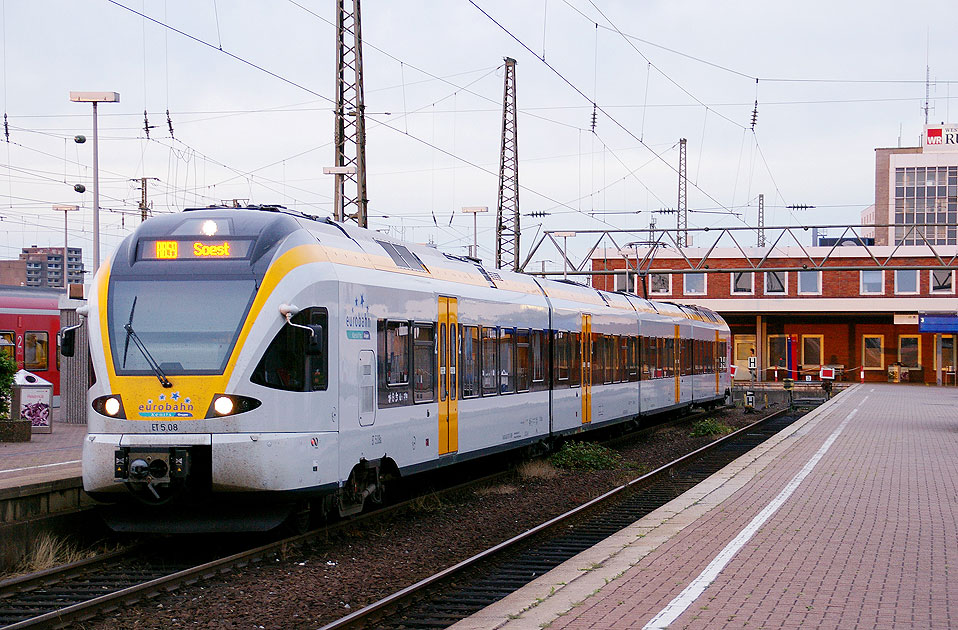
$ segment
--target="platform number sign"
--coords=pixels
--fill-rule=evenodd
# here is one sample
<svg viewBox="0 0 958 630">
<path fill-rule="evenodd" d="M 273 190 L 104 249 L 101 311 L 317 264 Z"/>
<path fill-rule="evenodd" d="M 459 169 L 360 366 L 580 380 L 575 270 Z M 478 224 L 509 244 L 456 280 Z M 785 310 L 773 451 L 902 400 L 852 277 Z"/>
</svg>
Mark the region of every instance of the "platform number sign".
<svg viewBox="0 0 958 630">
<path fill-rule="evenodd" d="M 749 356 L 751 357 L 748 357 L 748 369 L 752 370 L 756 369 L 757 365 L 757 358 L 753 356 Z"/>
</svg>

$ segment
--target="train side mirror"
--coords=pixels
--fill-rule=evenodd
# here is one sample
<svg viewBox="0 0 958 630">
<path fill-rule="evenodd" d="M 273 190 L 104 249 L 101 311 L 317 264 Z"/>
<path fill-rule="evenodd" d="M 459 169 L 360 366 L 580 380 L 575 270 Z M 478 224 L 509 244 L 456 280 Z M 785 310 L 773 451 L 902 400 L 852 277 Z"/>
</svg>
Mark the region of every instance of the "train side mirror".
<svg viewBox="0 0 958 630">
<path fill-rule="evenodd" d="M 60 354 L 64 357 L 73 357 L 75 353 L 75 343 L 77 326 L 70 326 L 59 331 L 60 343 Z"/>
<path fill-rule="evenodd" d="M 324 331 L 322 326 L 317 324 L 311 324 L 306 327 L 310 330 L 310 336 L 307 342 L 306 354 L 310 356 L 318 356 L 323 354 L 324 344 Z"/>
</svg>

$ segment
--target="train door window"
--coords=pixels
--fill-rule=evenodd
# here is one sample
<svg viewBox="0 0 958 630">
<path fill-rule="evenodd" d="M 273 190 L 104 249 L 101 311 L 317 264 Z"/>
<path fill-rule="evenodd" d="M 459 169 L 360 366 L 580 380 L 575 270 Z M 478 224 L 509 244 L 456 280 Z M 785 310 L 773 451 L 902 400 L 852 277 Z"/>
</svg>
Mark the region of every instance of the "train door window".
<svg viewBox="0 0 958 630">
<path fill-rule="evenodd" d="M 325 391 L 328 387 L 328 313 L 326 308 L 311 308 L 306 311 L 309 323 L 321 326 L 323 336 L 322 343 L 322 354 L 314 355 L 308 357 L 309 366 L 310 384 L 312 391 Z"/>
<path fill-rule="evenodd" d="M 517 329 L 516 334 L 516 385 L 519 392 L 529 391 L 531 383 L 531 365 L 532 361 L 531 357 L 530 332 L 528 329 Z"/>
<path fill-rule="evenodd" d="M 445 401 L 447 396 L 447 382 L 445 377 L 448 372 L 448 368 L 447 339 L 447 327 L 445 323 L 441 323 L 440 327 L 438 348 L 439 364 L 439 401 Z"/>
<path fill-rule="evenodd" d="M 435 324 L 416 324 L 413 328 L 413 376 L 414 403 L 430 402 L 435 399 L 436 373 L 435 366 L 436 353 L 435 336 Z"/>
<path fill-rule="evenodd" d="M 47 370 L 49 366 L 48 355 L 48 333 L 41 331 L 26 331 L 24 338 L 24 369 L 42 371 Z"/>
<path fill-rule="evenodd" d="M 569 332 L 555 331 L 554 353 L 555 367 L 555 379 L 557 383 L 568 383 L 570 376 L 570 345 L 569 347 L 570 336 Z"/>
<path fill-rule="evenodd" d="M 570 359 L 569 382 L 570 386 L 577 386 L 581 384 L 582 374 L 582 337 L 581 333 L 575 332 L 569 334 L 569 339 L 570 349 L 569 353 Z"/>
<path fill-rule="evenodd" d="M 516 390 L 515 350 L 516 334 L 515 329 L 511 328 L 501 328 L 500 332 L 498 348 L 499 360 L 499 391 L 503 394 L 514 393 Z"/>
<path fill-rule="evenodd" d="M 862 365 L 864 369 L 880 370 L 884 368 L 883 344 L 884 340 L 884 335 L 863 335 L 862 342 Z"/>
<path fill-rule="evenodd" d="M 477 326 L 462 326 L 461 358 L 460 365 L 461 376 L 462 398 L 471 398 L 479 395 L 479 330 Z"/>
<path fill-rule="evenodd" d="M 0 339 L 7 343 L 0 346 L 0 350 L 10 358 L 15 358 L 16 345 L 15 342 L 15 333 L 12 331 L 0 331 Z"/>
<path fill-rule="evenodd" d="M 916 335 L 900 335 L 898 341 L 899 346 L 898 351 L 898 360 L 903 367 L 912 368 L 919 368 L 921 363 L 921 357 L 920 336 Z"/>
<path fill-rule="evenodd" d="M 483 327 L 481 330 L 481 345 L 482 361 L 481 365 L 482 379 L 482 395 L 487 396 L 496 395 L 498 391 L 497 344 L 497 328 Z"/>
<path fill-rule="evenodd" d="M 543 330 L 534 330 L 531 332 L 530 345 L 530 349 L 532 365 L 532 373 L 531 378 L 533 383 L 543 383 L 545 379 L 544 370 L 545 351 Z"/>
<path fill-rule="evenodd" d="M 803 367 L 820 367 L 822 364 L 823 348 L 823 335 L 802 335 L 802 363 Z"/>
</svg>

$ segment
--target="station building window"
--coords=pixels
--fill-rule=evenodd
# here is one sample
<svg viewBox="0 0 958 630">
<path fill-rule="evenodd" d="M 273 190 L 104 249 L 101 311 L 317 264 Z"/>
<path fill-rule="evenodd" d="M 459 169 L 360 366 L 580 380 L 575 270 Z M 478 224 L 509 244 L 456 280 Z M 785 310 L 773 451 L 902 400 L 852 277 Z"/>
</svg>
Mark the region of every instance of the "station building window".
<svg viewBox="0 0 958 630">
<path fill-rule="evenodd" d="M 803 367 L 820 367 L 822 364 L 823 348 L 824 339 L 823 335 L 802 335 L 802 363 Z"/>
<path fill-rule="evenodd" d="M 788 339 L 787 335 L 767 335 L 767 353 L 766 357 L 769 367 L 776 368 L 787 368 L 786 362 Z"/>
<path fill-rule="evenodd" d="M 921 358 L 920 335 L 901 335 L 898 339 L 898 360 L 904 367 L 913 368 L 919 368 L 921 364 Z"/>
<path fill-rule="evenodd" d="M 895 294 L 917 294 L 919 291 L 919 275 L 917 270 L 895 270 Z"/>
<path fill-rule="evenodd" d="M 934 294 L 954 294 L 954 270 L 932 270 L 929 272 L 930 292 Z"/>
<path fill-rule="evenodd" d="M 884 292 L 884 270 L 862 270 L 860 273 L 860 294 L 865 295 L 882 295 Z"/>
<path fill-rule="evenodd" d="M 704 295 L 707 293 L 706 288 L 706 273 L 692 273 L 683 275 L 683 290 L 685 295 Z"/>
<path fill-rule="evenodd" d="M 880 370 L 884 369 L 884 335 L 863 335 L 862 340 L 862 363 L 863 369 L 870 370 Z"/>
<path fill-rule="evenodd" d="M 752 294 L 754 290 L 753 287 L 753 272 L 733 272 L 731 275 L 731 293 L 736 294 Z"/>
<path fill-rule="evenodd" d="M 787 272 L 766 272 L 764 275 L 764 290 L 765 294 L 774 295 L 781 295 L 787 293 Z"/>
<path fill-rule="evenodd" d="M 671 274 L 653 274 L 655 273 L 649 275 L 649 293 L 657 295 L 671 295 Z"/>
<path fill-rule="evenodd" d="M 821 280 L 821 272 L 813 270 L 798 271 L 798 285 L 797 290 L 799 295 L 820 295 L 822 291 Z"/>
</svg>

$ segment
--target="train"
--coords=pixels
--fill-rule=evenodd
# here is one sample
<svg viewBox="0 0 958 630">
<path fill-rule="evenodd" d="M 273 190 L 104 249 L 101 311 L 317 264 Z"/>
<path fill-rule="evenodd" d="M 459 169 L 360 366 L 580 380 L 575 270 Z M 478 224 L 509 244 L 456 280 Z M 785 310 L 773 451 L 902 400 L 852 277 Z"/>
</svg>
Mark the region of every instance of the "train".
<svg viewBox="0 0 958 630">
<path fill-rule="evenodd" d="M 59 357 L 57 350 L 57 334 L 60 327 L 59 299 L 64 290 L 32 287 L 0 286 L 0 351 L 5 353 L 16 361 L 18 369 L 24 369 L 51 383 L 53 387 L 53 405 L 58 407 L 60 392 Z"/>
<path fill-rule="evenodd" d="M 730 396 L 730 330 L 719 314 L 705 308 L 647 300 L 632 294 L 603 292 L 580 284 L 485 268 L 481 261 L 394 239 L 385 234 L 275 206 L 197 208 L 148 219 L 129 235 L 96 274 L 84 313 L 95 380 L 88 394 L 88 435 L 82 447 L 83 488 L 103 506 L 106 522 L 116 530 L 141 532 L 262 531 L 318 511 L 350 516 L 379 501 L 390 482 L 454 464 L 512 450 L 546 448 L 573 435 L 674 410 L 720 404 Z M 73 328 L 62 331 L 64 355 L 73 352 Z"/>
</svg>

